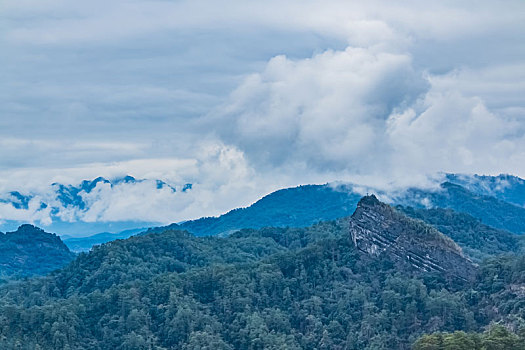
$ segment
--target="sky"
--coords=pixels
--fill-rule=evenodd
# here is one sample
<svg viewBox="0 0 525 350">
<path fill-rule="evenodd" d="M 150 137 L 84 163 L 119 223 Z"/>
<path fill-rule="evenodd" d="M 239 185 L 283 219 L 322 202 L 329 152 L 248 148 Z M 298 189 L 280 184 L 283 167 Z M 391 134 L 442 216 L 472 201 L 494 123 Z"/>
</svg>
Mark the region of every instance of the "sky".
<svg viewBox="0 0 525 350">
<path fill-rule="evenodd" d="M 94 221 L 139 220 L 168 223 L 222 213 L 235 207 L 246 206 L 275 189 L 303 184 L 348 181 L 387 189 L 426 183 L 442 172 L 492 174 L 507 173 L 525 177 L 525 3 L 521 0 L 484 1 L 378 1 L 292 0 L 286 1 L 218 0 L 166 1 L 127 0 L 76 2 L 61 0 L 0 0 L 0 194 L 13 190 L 50 197 L 51 183 L 73 184 L 100 176 L 113 178 L 129 174 L 142 179 L 159 179 L 176 186 L 193 183 L 192 192 L 163 193 L 143 187 L 123 190 L 99 189 L 99 197 L 90 199 L 98 209 L 92 213 L 70 219 Z M 0 219 L 45 220 L 36 205 L 31 210 L 19 211 L 0 204 Z"/>
</svg>

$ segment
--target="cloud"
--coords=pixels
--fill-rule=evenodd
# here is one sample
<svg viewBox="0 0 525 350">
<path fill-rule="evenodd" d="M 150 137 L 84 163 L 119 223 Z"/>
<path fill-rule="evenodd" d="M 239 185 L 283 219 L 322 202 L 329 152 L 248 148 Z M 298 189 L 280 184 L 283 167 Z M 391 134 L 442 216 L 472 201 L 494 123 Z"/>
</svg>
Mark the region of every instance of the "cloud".
<svg viewBox="0 0 525 350">
<path fill-rule="evenodd" d="M 416 173 L 424 172 L 429 174 L 441 171 L 473 173 L 514 172 L 524 173 L 525 169 L 521 165 L 525 159 L 525 126 L 521 119 L 490 111 L 481 97 L 466 97 L 457 89 L 436 84 L 417 103 L 401 112 L 392 114 L 387 121 L 388 128 L 385 135 L 392 148 L 391 167 L 404 172 L 412 171 Z"/>
<path fill-rule="evenodd" d="M 520 73 L 517 77 L 506 74 L 516 67 L 503 67 L 479 71 L 480 78 L 472 69 L 458 70 L 448 74 L 436 76 L 415 68 L 410 55 L 386 52 L 373 48 L 368 49 L 348 47 L 345 51 L 327 51 L 306 59 L 292 60 L 280 55 L 272 59 L 261 72 L 250 76 L 230 95 L 230 102 L 219 110 L 217 119 L 224 128 L 218 127 L 221 137 L 245 152 L 252 165 L 262 171 L 273 168 L 293 168 L 322 173 L 329 177 L 338 174 L 340 179 L 346 178 L 366 183 L 371 178 L 382 178 L 382 186 L 393 186 L 397 183 L 414 184 L 415 177 L 424 178 L 440 172 L 492 173 L 496 172 L 525 173 L 525 168 L 519 165 L 525 157 L 525 125 L 521 117 L 508 112 L 508 107 L 522 108 L 524 91 Z M 507 94 L 492 94 L 500 86 Z"/>
<path fill-rule="evenodd" d="M 270 178 L 265 178 L 255 173 L 246 161 L 243 153 L 232 147 L 218 143 L 208 144 L 200 149 L 198 158 L 176 159 L 149 159 L 109 164 L 94 164 L 84 168 L 75 167 L 43 171 L 36 177 L 31 174 L 39 169 L 31 168 L 14 171 L 0 172 L 0 198 L 5 200 L 11 197 L 8 192 L 14 189 L 31 198 L 28 208 L 16 208 L 10 203 L 3 203 L 0 199 L 0 219 L 35 223 L 46 226 L 57 220 L 64 222 L 116 222 L 129 221 L 165 224 L 206 216 L 219 215 L 237 206 L 246 206 L 252 203 L 262 195 L 278 189 L 282 183 L 293 185 L 293 179 L 282 179 L 280 183 L 276 183 Z M 130 173 L 139 179 L 145 179 L 137 182 L 100 182 L 90 191 L 80 191 L 79 195 L 85 204 L 85 208 L 75 205 L 64 204 L 57 197 L 57 186 L 50 186 L 55 182 L 67 185 L 71 184 L 76 186 L 87 177 L 91 179 L 99 175 L 109 179 L 121 178 Z M 159 188 L 156 180 L 164 181 L 177 191 L 167 186 Z M 191 190 L 182 190 L 187 183 L 193 184 Z M 26 182 L 26 178 L 36 178 L 40 181 Z"/>
<path fill-rule="evenodd" d="M 525 176 L 523 145 L 525 103 L 524 66 L 525 16 L 522 0 L 490 1 L 440 1 L 431 4 L 413 0 L 391 1 L 302 0 L 257 2 L 237 0 L 158 1 L 134 0 L 75 2 L 59 0 L 23 0 L 0 3 L 0 35 L 2 78 L 0 82 L 0 193 L 21 189 L 44 197 L 51 182 L 70 184 L 99 176 L 111 178 L 131 174 L 138 178 L 159 179 L 175 184 L 195 183 L 194 189 L 185 195 L 150 192 L 147 183 L 121 191 L 102 188 L 93 199 L 93 212 L 67 214 L 78 220 L 109 220 L 150 217 L 166 222 L 218 214 L 234 207 L 246 205 L 274 189 L 293 185 L 341 180 L 386 187 L 425 183 L 437 171 L 498 173 L 505 172 Z M 0 209 L 0 219 L 16 217 L 26 220 L 46 220 L 46 210 L 15 211 L 5 206 Z"/>
<path fill-rule="evenodd" d="M 303 163 L 315 170 L 363 169 L 363 155 L 368 154 L 380 154 L 382 147 L 385 121 L 395 108 L 412 103 L 421 93 L 427 84 L 412 68 L 410 56 L 350 47 L 343 51 L 328 51 L 303 60 L 290 60 L 283 56 L 273 58 L 261 73 L 249 76 L 231 96 L 231 102 L 220 111 L 219 122 L 227 127 L 220 130 L 223 137 L 245 151 L 255 165 L 280 166 L 285 163 Z"/>
</svg>

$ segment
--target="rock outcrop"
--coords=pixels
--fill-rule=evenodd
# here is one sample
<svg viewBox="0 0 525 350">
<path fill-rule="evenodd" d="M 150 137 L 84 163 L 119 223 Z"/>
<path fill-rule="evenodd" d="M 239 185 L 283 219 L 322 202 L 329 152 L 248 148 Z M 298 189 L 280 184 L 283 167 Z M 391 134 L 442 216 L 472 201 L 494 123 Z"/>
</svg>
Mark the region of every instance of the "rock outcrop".
<svg viewBox="0 0 525 350">
<path fill-rule="evenodd" d="M 473 274 L 475 266 L 468 258 L 464 256 L 461 249 L 455 242 L 432 227 L 420 221 L 408 218 L 390 206 L 379 201 L 375 196 L 371 195 L 362 198 L 349 222 L 349 229 L 352 241 L 359 250 L 373 257 L 387 257 L 399 264 L 408 265 L 416 269 L 428 272 L 436 272 L 468 280 Z"/>
</svg>

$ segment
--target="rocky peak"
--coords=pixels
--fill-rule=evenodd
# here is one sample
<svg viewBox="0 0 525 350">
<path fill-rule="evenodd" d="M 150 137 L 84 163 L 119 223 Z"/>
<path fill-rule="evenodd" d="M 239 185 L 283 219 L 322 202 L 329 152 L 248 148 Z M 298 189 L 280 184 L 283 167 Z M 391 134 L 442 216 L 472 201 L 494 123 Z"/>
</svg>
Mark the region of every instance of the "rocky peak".
<svg viewBox="0 0 525 350">
<path fill-rule="evenodd" d="M 390 206 L 379 201 L 373 194 L 362 198 L 359 202 L 356 210 L 349 221 L 349 229 L 351 238 L 355 246 L 361 251 L 373 257 L 388 256 L 398 263 L 404 265 L 408 265 L 423 271 L 433 271 L 455 276 L 464 279 L 468 279 L 474 268 L 473 263 L 463 255 L 460 247 L 453 241 L 435 229 L 421 221 L 408 218 Z"/>
</svg>

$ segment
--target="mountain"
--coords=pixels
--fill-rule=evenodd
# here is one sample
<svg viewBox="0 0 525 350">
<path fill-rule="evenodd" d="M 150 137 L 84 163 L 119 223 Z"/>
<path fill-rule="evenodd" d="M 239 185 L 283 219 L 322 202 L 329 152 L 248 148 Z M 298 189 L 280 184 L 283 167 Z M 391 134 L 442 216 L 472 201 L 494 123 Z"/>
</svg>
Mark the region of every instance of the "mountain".
<svg viewBox="0 0 525 350">
<path fill-rule="evenodd" d="M 358 204 L 357 208 L 350 221 L 350 235 L 355 246 L 361 251 L 378 258 L 387 255 L 393 260 L 404 265 L 408 265 L 423 271 L 433 271 L 467 280 L 474 273 L 474 266 L 469 259 L 464 256 L 462 250 L 454 241 L 435 229 L 425 224 L 421 221 L 416 221 L 407 217 L 388 205 L 380 202 L 375 195 L 363 197 Z"/>
<path fill-rule="evenodd" d="M 491 196 L 510 203 L 523 207 L 525 206 L 525 180 L 515 176 L 507 174 L 501 174 L 497 176 L 476 175 L 454 174 L 446 174 L 446 181 L 460 185 L 472 192 L 482 195 Z"/>
<path fill-rule="evenodd" d="M 525 282 L 525 264 L 522 256 L 495 257 L 475 265 L 466 258 L 455 243 L 421 221 L 408 218 L 398 211 L 369 196 L 360 200 L 352 216 L 303 228 L 270 228 L 241 230 L 226 237 L 196 237 L 184 231 L 170 230 L 142 235 L 97 246 L 58 272 L 45 278 L 0 287 L 0 341 L 8 348 L 35 349 L 158 349 L 409 349 L 416 338 L 425 333 L 481 330 L 492 322 L 514 325 L 525 316 L 525 295 L 519 294 Z"/>
<path fill-rule="evenodd" d="M 198 236 L 226 235 L 243 228 L 282 227 L 305 227 L 321 221 L 332 220 L 352 214 L 361 196 L 354 185 L 326 184 L 324 185 L 309 185 L 279 190 L 268 195 L 246 208 L 235 209 L 218 217 L 208 217 L 153 229 L 148 232 L 157 232 L 168 229 L 184 229 Z M 425 189 L 410 188 L 405 191 L 391 195 L 378 191 L 383 196 L 389 199 L 390 204 L 400 204 L 420 210 L 424 208 L 447 208 L 468 215 L 485 224 L 484 231 L 489 225 L 504 231 L 508 231 L 519 234 L 525 232 L 525 209 L 496 198 L 472 192 L 457 184 L 446 182 L 436 189 Z M 71 246 L 73 250 L 88 250 L 92 245 L 103 243 L 112 237 L 116 239 L 125 238 L 141 230 L 136 229 L 125 231 L 115 236 L 105 235 L 74 239 L 76 247 Z M 67 239 L 66 244 L 73 242 Z M 502 237 L 508 237 L 507 232 Z M 496 233 L 492 232 L 493 239 Z M 435 219 L 431 224 L 436 224 Z"/>
<path fill-rule="evenodd" d="M 120 178 L 109 179 L 98 177 L 92 180 L 84 180 L 77 184 L 70 184 L 54 183 L 49 186 L 38 191 L 26 191 L 16 190 L 0 194 L 0 230 L 11 230 L 28 221 L 33 221 L 39 225 L 45 225 L 47 229 L 58 232 L 62 235 L 81 236 L 93 235 L 98 232 L 116 232 L 160 225 L 158 221 L 141 218 L 118 219 L 112 220 L 105 217 L 104 213 L 115 205 L 117 206 L 123 195 L 135 189 L 138 193 L 161 194 L 168 200 L 177 193 L 189 192 L 192 188 L 192 184 L 184 184 L 176 186 L 157 179 L 138 179 L 128 175 Z M 31 218 L 24 221 L 14 219 L 8 216 L 29 216 Z M 11 213 L 19 211 L 20 215 L 15 215 Z M 5 207 L 5 213 L 1 208 Z"/>
<path fill-rule="evenodd" d="M 146 231 L 146 228 L 139 228 L 135 229 L 126 230 L 116 233 L 105 232 L 85 237 L 78 237 L 62 236 L 63 242 L 71 251 L 76 252 L 82 252 L 89 251 L 93 246 L 98 245 L 119 239 L 125 239 L 130 237 L 135 234 Z"/>
<path fill-rule="evenodd" d="M 468 214 L 455 212 L 454 210 L 438 208 L 432 209 L 417 209 L 410 207 L 397 206 L 396 208 L 404 214 L 410 217 L 423 221 L 449 237 L 462 247 L 464 253 L 468 255 L 473 260 L 478 262 L 485 258 L 494 255 L 513 253 L 518 253 L 523 245 L 522 241 L 525 236 L 518 236 L 505 230 L 497 229 L 482 223 L 479 219 L 475 218 Z"/>
<path fill-rule="evenodd" d="M 461 186 L 450 182 L 441 183 L 440 189 L 431 191 L 412 188 L 402 195 L 394 199 L 395 203 L 407 206 L 412 206 L 418 208 L 447 208 L 452 209 L 457 212 L 466 213 L 480 220 L 487 225 L 519 234 L 525 233 L 525 208 L 515 205 L 493 197 L 472 192 Z"/>
<path fill-rule="evenodd" d="M 320 221 L 331 220 L 352 214 L 361 196 L 354 185 L 327 184 L 325 185 L 310 185 L 284 189 L 271 193 L 247 208 L 236 209 L 218 217 L 203 218 L 182 223 L 176 227 L 192 232 L 198 236 L 226 234 L 242 228 L 259 228 L 268 226 L 279 227 L 305 227 Z M 379 194 L 389 199 L 389 204 L 395 205 L 399 204 L 417 208 L 449 208 L 455 211 L 468 214 L 493 227 L 520 234 L 525 232 L 525 209 L 490 196 L 481 195 L 470 191 L 463 187 L 446 181 L 437 189 L 426 189 L 410 188 L 393 196 L 378 190 Z"/>
<path fill-rule="evenodd" d="M 31 225 L 22 225 L 14 232 L 0 233 L 0 279 L 6 279 L 17 278 L 35 275 L 43 275 L 60 268 L 64 266 L 74 259 L 75 255 L 66 246 L 57 235 L 45 232 L 38 228 Z"/>
<path fill-rule="evenodd" d="M 279 190 L 268 195 L 246 208 L 235 209 L 221 216 L 203 218 L 170 225 L 169 228 L 187 230 L 198 236 L 219 235 L 226 235 L 243 228 L 282 227 L 305 227 L 321 221 L 332 220 L 352 214 L 362 194 L 362 189 L 352 184 L 309 185 Z M 380 197 L 387 199 L 389 204 L 398 205 L 420 209 L 427 208 L 447 208 L 462 213 L 468 214 L 489 226 L 519 234 L 525 232 L 525 208 L 505 201 L 500 198 L 509 198 L 519 204 L 519 198 L 525 198 L 520 191 L 522 179 L 506 175 L 496 177 L 457 175 L 450 174 L 446 177 L 450 182 L 444 182 L 440 187 L 431 189 L 411 188 L 401 192 L 391 193 L 376 191 Z M 48 203 L 39 202 L 38 207 L 51 212 L 52 224 L 46 228 L 77 238 L 71 240 L 69 236 L 65 241 L 74 251 L 86 251 L 96 244 L 100 244 L 112 239 L 122 239 L 138 233 L 142 228 L 159 226 L 157 222 L 134 221 L 107 222 L 103 221 L 84 221 L 79 217 L 62 220 L 60 216 L 70 212 L 85 215 L 89 212 L 91 203 L 85 200 L 100 186 L 111 188 L 117 186 L 139 184 L 149 180 L 139 180 L 129 176 L 111 180 L 100 177 L 90 181 L 84 181 L 77 185 L 53 184 L 55 200 Z M 39 197 L 25 195 L 19 192 L 11 192 L 8 197 L 12 206 L 21 209 L 35 207 L 34 203 Z M 167 190 L 173 192 L 187 192 L 192 190 L 191 183 L 177 188 L 159 180 L 147 184 L 150 190 Z M 4 227 L 11 227 L 21 223 L 4 220 Z M 507 192 L 501 192 L 502 182 L 512 184 L 505 187 Z M 487 196 L 487 192 L 493 194 L 498 197 Z M 93 232 L 103 232 L 94 236 Z M 452 182 L 456 181 L 468 187 Z"/>
<path fill-rule="evenodd" d="M 249 207 L 236 209 L 218 217 L 210 217 L 185 222 L 179 225 L 181 229 L 185 229 L 199 236 L 204 236 L 230 233 L 243 228 L 282 227 L 305 227 L 321 221 L 331 220 L 352 214 L 361 195 L 353 191 L 351 187 L 344 185 L 335 186 L 329 185 L 305 185 L 276 191 L 264 197 Z"/>
</svg>

